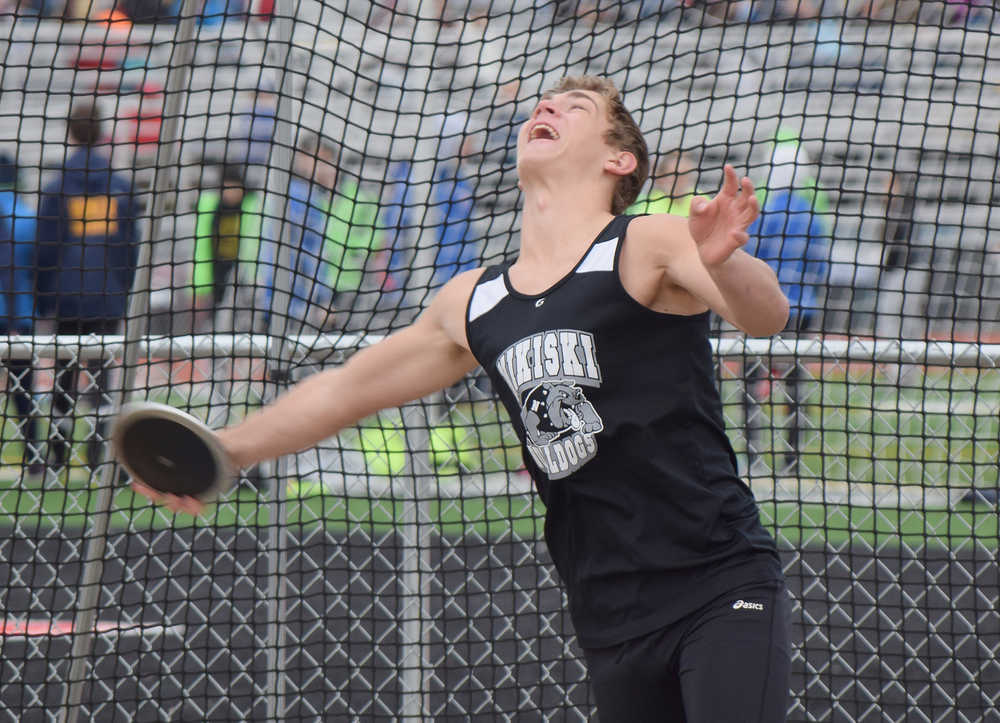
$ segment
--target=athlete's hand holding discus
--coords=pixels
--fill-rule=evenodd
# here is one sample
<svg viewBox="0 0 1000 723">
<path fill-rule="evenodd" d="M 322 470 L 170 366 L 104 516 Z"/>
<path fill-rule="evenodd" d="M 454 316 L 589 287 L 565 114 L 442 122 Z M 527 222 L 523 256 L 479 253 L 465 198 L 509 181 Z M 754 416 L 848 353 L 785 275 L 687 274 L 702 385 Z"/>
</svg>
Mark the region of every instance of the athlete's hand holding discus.
<svg viewBox="0 0 1000 723">
<path fill-rule="evenodd" d="M 189 493 L 191 487 L 187 485 L 180 489 L 171 489 L 170 481 L 161 479 L 154 480 L 144 474 L 144 468 L 151 462 L 156 463 L 149 458 L 155 456 L 139 450 L 133 451 L 132 455 L 146 454 L 146 461 L 134 460 L 130 463 L 125 460 L 127 453 L 121 448 L 125 443 L 116 444 L 116 454 L 132 476 L 131 486 L 133 491 L 174 512 L 181 512 L 194 516 L 201 515 L 209 503 L 213 502 L 231 486 L 236 472 L 241 466 L 227 447 L 225 441 L 231 430 L 209 430 L 207 427 L 199 431 L 204 441 L 208 443 L 218 465 L 216 475 L 209 484 L 208 478 L 195 479 L 194 484 L 205 487 L 205 491 L 200 493 Z"/>
<path fill-rule="evenodd" d="M 116 418 L 111 437 L 115 457 L 129 473 L 136 491 L 175 510 L 196 514 L 202 511 L 205 504 L 214 500 L 232 486 L 236 468 L 216 433 L 195 417 L 173 406 L 145 401 L 126 404 Z"/>
</svg>

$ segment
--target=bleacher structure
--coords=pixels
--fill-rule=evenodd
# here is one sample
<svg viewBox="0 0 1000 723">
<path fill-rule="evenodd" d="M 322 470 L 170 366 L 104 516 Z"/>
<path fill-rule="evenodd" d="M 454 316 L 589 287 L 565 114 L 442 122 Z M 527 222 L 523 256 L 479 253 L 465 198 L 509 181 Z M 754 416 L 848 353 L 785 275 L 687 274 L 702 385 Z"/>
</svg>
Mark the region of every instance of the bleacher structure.
<svg viewBox="0 0 1000 723">
<path fill-rule="evenodd" d="M 987 721 L 1000 707 L 1000 575 L 996 500 L 1000 478 L 1000 15 L 984 4 L 959 23 L 948 2 L 925 2 L 916 23 L 846 17 L 841 3 L 824 2 L 822 18 L 723 23 L 696 3 L 451 2 L 312 0 L 276 4 L 270 14 L 205 15 L 200 0 L 183 0 L 177 15 L 156 23 L 52 18 L 0 6 L 0 146 L 19 161 L 19 189 L 30 204 L 66 160 L 66 119 L 75 102 L 96 98 L 109 121 L 107 150 L 140 199 L 142 245 L 127 321 L 117 335 L 66 337 L 40 317 L 31 336 L 0 336 L 0 359 L 30 361 L 37 372 L 30 393 L 48 437 L 37 449 L 25 441 L 11 402 L 5 409 L 0 463 L 0 721 L 589 720 L 595 715 L 585 667 L 541 532 L 544 512 L 520 463 L 520 451 L 482 376 L 373 418 L 310 451 L 242 471 L 239 486 L 199 521 L 171 515 L 132 495 L 112 460 L 85 452 L 96 418 L 132 398 L 176 404 L 217 426 L 236 421 L 296 381 L 411 322 L 457 263 L 492 264 L 517 256 L 519 195 L 511 134 L 540 93 L 567 74 L 603 74 L 616 81 L 656 157 L 679 148 L 696 160 L 698 191 L 712 194 L 730 162 L 767 190 L 776 138 L 792 136 L 827 203 L 828 252 L 820 330 L 809 335 L 747 340 L 720 321 L 714 341 L 726 421 L 745 477 L 779 545 L 793 601 L 792 721 Z M 360 287 L 320 323 L 288 313 L 300 232 L 287 213 L 296 150 L 311 133 L 334 144 L 340 183 L 351 181 L 378 206 L 377 238 Z M 190 293 L 198 195 L 217 186 L 220 165 L 239 163 L 265 199 L 260 263 L 270 286 L 232 292 L 212 324 L 196 315 Z M 116 380 L 101 409 L 78 403 L 69 468 L 27 476 L 28 463 L 46 458 L 54 436 L 52 371 L 56 359 L 96 363 Z M 906 266 L 886 265 L 889 181 L 910 175 Z M 272 99 L 273 132 L 263 159 L 250 160 L 248 124 L 262 95 Z M 801 449 L 790 448 L 786 380 L 794 367 L 803 400 Z M 769 392 L 751 411 L 746 381 L 762 369 Z M 751 450 L 749 414 L 765 432 L 763 448 Z M 458 248 L 441 247 L 447 226 L 460 230 Z"/>
</svg>

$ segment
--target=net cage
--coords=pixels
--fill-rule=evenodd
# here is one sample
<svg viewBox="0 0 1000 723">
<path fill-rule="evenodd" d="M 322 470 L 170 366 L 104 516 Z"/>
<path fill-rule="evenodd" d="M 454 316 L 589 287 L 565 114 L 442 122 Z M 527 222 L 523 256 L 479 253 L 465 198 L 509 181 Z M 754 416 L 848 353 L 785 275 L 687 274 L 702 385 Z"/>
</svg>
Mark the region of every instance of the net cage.
<svg viewBox="0 0 1000 723">
<path fill-rule="evenodd" d="M 755 179 L 764 213 L 749 249 L 774 265 L 796 308 L 794 328 L 770 339 L 748 339 L 716 320 L 712 340 L 728 432 L 766 526 L 777 539 L 793 602 L 791 721 L 976 721 L 996 719 L 1000 695 L 997 489 L 1000 448 L 1000 271 L 997 166 L 1000 119 L 1000 18 L 989 2 L 722 1 L 537 2 L 178 0 L 171 2 L 6 1 L 0 4 L 0 248 L 4 253 L 1 353 L 5 374 L 0 483 L 0 721 L 321 720 L 588 720 L 594 701 L 560 584 L 542 538 L 543 514 L 511 429 L 481 372 L 429 398 L 371 417 L 311 450 L 243 470 L 237 488 L 199 519 L 169 513 L 134 495 L 108 453 L 108 423 L 122 402 L 143 398 L 178 406 L 217 427 L 237 421 L 289 385 L 412 322 L 442 284 L 461 270 L 515 258 L 519 239 L 516 133 L 541 92 L 569 73 L 611 77 L 647 138 L 654 170 L 634 211 L 685 213 L 692 195 L 716 192 L 726 162 Z"/>
</svg>

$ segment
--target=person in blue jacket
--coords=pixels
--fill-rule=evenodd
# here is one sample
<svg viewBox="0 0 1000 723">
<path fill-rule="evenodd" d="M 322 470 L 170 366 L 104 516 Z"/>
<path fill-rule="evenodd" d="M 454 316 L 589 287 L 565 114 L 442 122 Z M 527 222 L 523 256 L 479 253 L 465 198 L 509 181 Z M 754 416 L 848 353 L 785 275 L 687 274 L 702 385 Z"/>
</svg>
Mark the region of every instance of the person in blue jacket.
<svg viewBox="0 0 1000 723">
<path fill-rule="evenodd" d="M 44 187 L 40 200 L 37 233 L 38 242 L 37 301 L 39 314 L 53 318 L 58 335 L 103 335 L 120 333 L 137 264 L 136 204 L 130 180 L 112 169 L 108 154 L 100 147 L 104 140 L 101 112 L 94 102 L 81 102 L 72 110 L 68 123 L 68 156 L 57 178 Z M 66 464 L 73 435 L 73 415 L 79 390 L 87 390 L 97 416 L 88 432 L 87 458 L 92 469 L 100 462 L 110 404 L 107 392 L 109 369 L 99 361 L 85 362 L 59 359 L 56 365 L 52 403 L 55 429 L 50 432 L 50 460 L 56 468 Z"/>
<path fill-rule="evenodd" d="M 289 262 L 292 271 L 288 317 L 280 323 L 283 333 L 293 333 L 307 329 L 319 331 L 328 329 L 333 319 L 332 309 L 334 292 L 323 272 L 322 261 L 333 188 L 336 176 L 335 158 L 336 150 L 329 142 L 312 133 L 305 133 L 295 148 L 284 222 L 281 226 L 283 237 L 276 243 L 269 243 L 263 254 L 265 261 L 262 284 L 265 290 L 265 307 L 272 311 L 274 288 L 286 282 L 278 266 L 282 262 L 280 245 L 287 244 L 291 250 Z"/>
<path fill-rule="evenodd" d="M 273 291 L 280 286 L 288 286 L 290 293 L 288 316 L 282 323 L 283 334 L 306 330 L 323 332 L 345 327 L 364 283 L 369 266 L 369 257 L 381 250 L 383 243 L 378 227 L 378 204 L 359 188 L 358 182 L 339 172 L 337 145 L 312 133 L 305 133 L 296 149 L 280 233 L 281 239 L 266 238 L 261 255 L 263 306 L 270 310 L 274 307 Z M 278 267 L 286 262 L 293 273 L 286 279 Z M 290 251 L 288 261 L 282 261 L 281 249 L 282 244 Z"/>
<path fill-rule="evenodd" d="M 802 153 L 796 162 L 774 162 L 760 217 L 747 229 L 750 237 L 746 250 L 769 265 L 776 273 L 781 289 L 789 301 L 790 311 L 785 333 L 793 336 L 817 330 L 820 322 L 821 294 L 827 282 L 830 233 L 823 218 L 815 209 L 812 196 L 806 191 L 800 179 L 807 160 Z M 779 372 L 785 388 L 784 400 L 772 397 L 772 401 L 785 403 L 787 409 L 789 424 L 787 445 L 783 450 L 784 465 L 775 469 L 775 473 L 794 473 L 798 471 L 799 453 L 802 447 L 800 369 L 795 363 Z M 757 387 L 769 371 L 756 363 L 747 373 L 747 392 L 744 396 L 748 455 L 751 464 L 757 459 L 761 444 L 760 433 L 762 424 Z"/>
<path fill-rule="evenodd" d="M 441 286 L 457 274 L 478 266 L 478 250 L 470 219 L 474 214 L 475 192 L 471 179 L 464 172 L 462 160 L 473 153 L 473 141 L 466 133 L 467 113 L 452 113 L 444 116 L 441 125 L 440 162 L 435 173 L 430 198 L 431 207 L 438 212 L 439 222 L 435 230 L 438 250 L 434 262 L 433 287 Z"/>
<path fill-rule="evenodd" d="M 4 152 L 0 157 L 0 335 L 28 335 L 32 333 L 34 320 L 34 293 L 36 213 L 17 192 L 17 165 L 12 156 Z M 30 359 L 7 358 L 4 363 L 7 372 L 6 385 L 19 417 L 19 428 L 25 444 L 23 457 L 29 476 L 38 476 L 43 470 L 38 433 L 38 422 L 33 411 L 33 367 Z"/>
</svg>

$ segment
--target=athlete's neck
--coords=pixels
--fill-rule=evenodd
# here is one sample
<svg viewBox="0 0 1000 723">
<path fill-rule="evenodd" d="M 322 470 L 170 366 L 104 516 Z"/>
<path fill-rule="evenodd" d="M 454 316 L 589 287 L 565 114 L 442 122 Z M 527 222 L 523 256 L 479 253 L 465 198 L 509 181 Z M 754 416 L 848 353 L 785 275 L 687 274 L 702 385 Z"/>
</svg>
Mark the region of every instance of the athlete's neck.
<svg viewBox="0 0 1000 723">
<path fill-rule="evenodd" d="M 521 225 L 521 239 L 518 259 L 510 270 L 510 278 L 516 289 L 522 293 L 533 294 L 542 292 L 570 272 L 582 258 L 588 247 L 613 217 L 597 200 L 589 204 L 559 196 L 544 198 L 526 194 Z"/>
<path fill-rule="evenodd" d="M 596 236 L 611 219 L 608 196 L 582 186 L 565 193 L 562 189 L 542 186 L 524 187 L 519 261 L 538 263 L 548 266 L 577 261 Z"/>
</svg>

